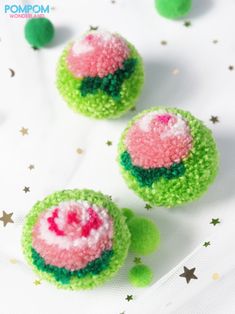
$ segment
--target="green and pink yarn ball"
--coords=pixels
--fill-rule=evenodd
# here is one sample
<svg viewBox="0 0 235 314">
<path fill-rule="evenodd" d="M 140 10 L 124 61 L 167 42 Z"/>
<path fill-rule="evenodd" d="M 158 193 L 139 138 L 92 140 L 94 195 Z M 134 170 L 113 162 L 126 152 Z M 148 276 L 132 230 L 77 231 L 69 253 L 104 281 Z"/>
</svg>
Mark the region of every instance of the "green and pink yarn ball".
<svg viewBox="0 0 235 314">
<path fill-rule="evenodd" d="M 116 118 L 122 115 L 133 107 L 140 93 L 143 84 L 144 78 L 143 62 L 136 49 L 120 35 L 111 33 L 107 31 L 92 30 L 84 34 L 80 39 L 69 44 L 65 49 L 59 60 L 57 71 L 57 86 L 60 93 L 71 109 L 86 116 L 98 119 Z"/>
<path fill-rule="evenodd" d="M 211 132 L 202 122 L 194 117 L 188 112 L 178 109 L 155 107 L 141 113 L 132 119 L 123 133 L 120 140 L 118 152 L 118 159 L 123 176 L 129 187 L 133 190 L 144 200 L 153 206 L 174 207 L 194 200 L 200 197 L 214 180 L 218 169 L 218 154 L 216 144 Z"/>
<path fill-rule="evenodd" d="M 60 288 L 75 290 L 82 289 L 90 289 L 102 284 L 115 275 L 124 263 L 131 243 L 131 239 L 139 238 L 143 236 L 138 229 L 138 225 L 134 232 L 128 228 L 126 217 L 118 207 L 111 201 L 110 197 L 91 190 L 66 190 L 54 193 L 48 196 L 42 201 L 37 202 L 27 216 L 24 224 L 22 240 L 23 250 L 27 260 L 39 277 L 48 281 Z M 157 227 L 155 231 L 158 235 Z M 144 231 L 148 234 L 148 230 Z"/>
</svg>

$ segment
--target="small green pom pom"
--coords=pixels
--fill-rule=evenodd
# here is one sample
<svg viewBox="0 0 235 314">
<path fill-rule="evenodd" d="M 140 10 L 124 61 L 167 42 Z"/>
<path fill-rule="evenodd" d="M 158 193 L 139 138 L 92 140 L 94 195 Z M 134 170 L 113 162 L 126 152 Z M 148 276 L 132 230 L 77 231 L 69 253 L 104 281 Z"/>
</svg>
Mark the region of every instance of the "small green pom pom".
<svg viewBox="0 0 235 314">
<path fill-rule="evenodd" d="M 188 14 L 191 9 L 192 4 L 192 0 L 155 0 L 155 4 L 157 11 L 158 9 L 159 14 L 163 16 L 164 17 L 172 19 L 177 19 L 183 17 Z"/>
<path fill-rule="evenodd" d="M 129 230 L 131 234 L 131 240 L 130 251 L 137 254 L 143 255 L 147 255 L 154 252 L 157 248 L 160 242 L 160 234 L 155 224 L 152 220 L 142 217 L 134 217 L 127 221 L 127 222 Z"/>
<path fill-rule="evenodd" d="M 127 208 L 122 208 L 122 212 L 126 219 L 127 220 L 129 220 L 134 217 L 135 214 L 134 213 L 131 209 Z"/>
<path fill-rule="evenodd" d="M 24 33 L 25 31 L 25 37 L 29 44 L 36 48 L 39 48 L 44 46 L 50 42 L 53 39 L 54 35 L 54 27 L 52 23 L 46 18 L 33 18 L 29 20 L 28 20 L 25 26 Z"/>
<path fill-rule="evenodd" d="M 151 283 L 153 279 L 153 273 L 151 269 L 148 266 L 144 265 L 137 265 L 133 267 L 132 267 L 130 271 L 129 270 L 128 278 L 131 284 L 135 287 L 145 287 L 151 284 Z"/>
</svg>

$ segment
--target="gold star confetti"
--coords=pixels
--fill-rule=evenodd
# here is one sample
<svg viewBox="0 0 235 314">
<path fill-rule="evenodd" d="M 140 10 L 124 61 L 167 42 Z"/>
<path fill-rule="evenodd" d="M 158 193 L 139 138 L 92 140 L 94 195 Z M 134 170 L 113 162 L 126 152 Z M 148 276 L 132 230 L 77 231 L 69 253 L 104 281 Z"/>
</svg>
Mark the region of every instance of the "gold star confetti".
<svg viewBox="0 0 235 314">
<path fill-rule="evenodd" d="M 98 26 L 94 26 L 90 25 L 89 27 L 90 27 L 89 31 L 94 31 L 98 30 L 99 27 Z"/>
<path fill-rule="evenodd" d="M 216 39 L 212 41 L 214 43 L 212 44 L 217 44 L 218 43 L 218 39 L 217 41 Z"/>
<path fill-rule="evenodd" d="M 18 260 L 13 258 L 8 261 L 12 264 L 17 264 L 18 262 Z"/>
<path fill-rule="evenodd" d="M 25 193 L 29 193 L 30 191 L 30 187 L 26 187 L 26 185 L 23 190 Z"/>
<path fill-rule="evenodd" d="M 190 27 L 192 25 L 190 21 L 185 21 L 184 24 L 185 27 Z"/>
<path fill-rule="evenodd" d="M 33 164 L 32 165 L 31 163 L 28 167 L 28 168 L 30 171 L 36 168 L 35 167 Z"/>
<path fill-rule="evenodd" d="M 137 265 L 142 263 L 142 261 L 140 257 L 135 257 L 133 261 L 136 265 L 137 263 Z"/>
<path fill-rule="evenodd" d="M 220 224 L 220 222 L 219 218 L 215 218 L 217 219 L 212 218 L 211 222 L 209 223 L 212 224 L 215 226 L 218 224 Z"/>
<path fill-rule="evenodd" d="M 218 123 L 219 123 L 219 119 L 218 116 L 214 116 L 212 115 L 210 119 L 210 120 L 213 124 Z"/>
<path fill-rule="evenodd" d="M 166 46 L 167 45 L 167 41 L 163 40 L 161 41 L 161 45 Z"/>
<path fill-rule="evenodd" d="M 20 130 L 20 132 L 22 135 L 23 136 L 28 135 L 28 128 L 26 128 L 22 127 Z"/>
<path fill-rule="evenodd" d="M 210 246 L 210 241 L 206 241 L 208 242 L 204 242 L 203 246 L 206 247 Z"/>
<path fill-rule="evenodd" d="M 77 148 L 76 150 L 77 154 L 81 155 L 82 153 L 83 155 L 83 149 L 81 148 Z"/>
<path fill-rule="evenodd" d="M 106 143 L 107 146 L 111 146 L 112 145 L 112 141 L 108 140 Z"/>
<path fill-rule="evenodd" d="M 149 210 L 153 208 L 152 207 L 150 204 L 146 204 L 145 207 L 145 209 Z"/>
<path fill-rule="evenodd" d="M 185 278 L 187 283 L 188 283 L 192 280 L 190 279 L 198 279 L 194 274 L 194 273 L 196 269 L 195 267 L 191 269 L 188 269 L 188 268 L 184 266 L 184 273 L 183 273 L 178 276 L 183 277 Z"/>
<path fill-rule="evenodd" d="M 231 65 L 227 68 L 231 71 L 235 70 L 234 69 L 234 66 Z"/>
<path fill-rule="evenodd" d="M 15 71 L 13 69 L 9 68 L 9 70 L 12 78 L 13 77 L 15 76 Z"/>
<path fill-rule="evenodd" d="M 133 300 L 133 295 L 127 295 L 126 299 L 128 302 L 132 300 Z"/>
<path fill-rule="evenodd" d="M 38 280 L 38 279 L 34 281 L 34 285 L 37 286 L 41 284 L 41 280 Z"/>
<path fill-rule="evenodd" d="M 174 75 L 178 75 L 179 73 L 179 69 L 175 68 L 174 70 L 173 68 L 172 74 Z"/>
<path fill-rule="evenodd" d="M 2 217 L 0 217 L 0 220 L 3 221 L 3 225 L 4 227 L 9 223 L 14 223 L 14 220 L 13 222 L 12 217 L 13 213 L 12 212 L 10 213 L 6 213 L 4 210 L 2 213 Z"/>
<path fill-rule="evenodd" d="M 220 275 L 217 273 L 213 273 L 212 275 L 212 279 L 215 280 L 219 280 L 220 279 Z"/>
</svg>

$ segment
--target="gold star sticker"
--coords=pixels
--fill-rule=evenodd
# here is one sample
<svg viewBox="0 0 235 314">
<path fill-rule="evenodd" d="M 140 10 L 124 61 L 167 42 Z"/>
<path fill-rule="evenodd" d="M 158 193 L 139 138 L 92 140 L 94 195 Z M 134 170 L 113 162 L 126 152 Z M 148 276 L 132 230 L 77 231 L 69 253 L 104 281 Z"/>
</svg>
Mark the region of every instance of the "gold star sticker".
<svg viewBox="0 0 235 314">
<path fill-rule="evenodd" d="M 198 279 L 194 274 L 194 273 L 196 269 L 197 268 L 188 269 L 188 268 L 184 266 L 184 273 L 183 273 L 178 276 L 183 277 L 185 278 L 187 283 L 189 283 L 191 279 Z"/>
<path fill-rule="evenodd" d="M 218 116 L 211 116 L 210 120 L 213 124 L 218 123 L 219 123 L 219 119 Z"/>
<path fill-rule="evenodd" d="M 190 21 L 185 21 L 184 24 L 185 27 L 190 27 L 192 25 Z"/>
<path fill-rule="evenodd" d="M 111 146 L 112 145 L 112 141 L 108 140 L 106 143 L 107 146 Z"/>
<path fill-rule="evenodd" d="M 220 224 L 220 222 L 219 218 L 215 218 L 217 219 L 212 218 L 211 222 L 209 223 L 212 224 L 215 226 L 218 224 Z"/>
<path fill-rule="evenodd" d="M 37 286 L 41 284 L 41 280 L 35 280 L 34 283 L 35 286 Z"/>
<path fill-rule="evenodd" d="M 77 154 L 81 155 L 83 153 L 83 149 L 79 148 L 76 149 Z"/>
<path fill-rule="evenodd" d="M 161 45 L 166 46 L 167 45 L 167 41 L 163 40 L 161 41 Z"/>
<path fill-rule="evenodd" d="M 231 71 L 235 70 L 234 69 L 234 66 L 231 65 L 227 68 Z"/>
<path fill-rule="evenodd" d="M 13 258 L 8 261 L 12 264 L 17 264 L 18 262 L 19 261 L 15 259 Z"/>
<path fill-rule="evenodd" d="M 94 31 L 98 30 L 99 27 L 98 26 L 94 26 L 90 25 L 89 27 L 90 27 L 89 31 Z"/>
<path fill-rule="evenodd" d="M 217 273 L 213 273 L 212 275 L 212 279 L 215 280 L 219 280 L 220 279 L 220 275 Z"/>
<path fill-rule="evenodd" d="M 204 242 L 203 246 L 206 247 L 208 247 L 210 245 L 210 241 L 206 241 L 208 242 Z"/>
<path fill-rule="evenodd" d="M 3 225 L 4 227 L 9 223 L 14 223 L 14 222 L 11 217 L 12 217 L 13 213 L 6 213 L 4 210 L 1 218 L 0 216 L 0 220 L 3 221 Z"/>
<path fill-rule="evenodd" d="M 20 132 L 22 135 L 23 136 L 28 135 L 28 128 L 26 128 L 22 127 L 20 130 Z"/>
<path fill-rule="evenodd" d="M 126 299 L 128 302 L 132 300 L 133 300 L 133 296 L 131 295 L 127 295 Z"/>
<path fill-rule="evenodd" d="M 23 190 L 25 193 L 31 192 L 30 191 L 30 187 L 26 187 L 26 185 Z"/>
<path fill-rule="evenodd" d="M 35 167 L 33 164 L 32 165 L 31 163 L 28 167 L 28 168 L 30 171 L 36 168 Z"/>
<path fill-rule="evenodd" d="M 219 41 L 215 39 L 214 41 L 213 39 L 213 44 L 217 44 L 218 42 Z"/>
<path fill-rule="evenodd" d="M 138 265 L 139 264 L 143 263 L 142 262 L 141 258 L 139 257 L 135 257 L 133 262 Z"/>
<path fill-rule="evenodd" d="M 152 207 L 150 204 L 146 204 L 145 207 L 145 209 L 149 210 L 153 208 Z"/>
</svg>

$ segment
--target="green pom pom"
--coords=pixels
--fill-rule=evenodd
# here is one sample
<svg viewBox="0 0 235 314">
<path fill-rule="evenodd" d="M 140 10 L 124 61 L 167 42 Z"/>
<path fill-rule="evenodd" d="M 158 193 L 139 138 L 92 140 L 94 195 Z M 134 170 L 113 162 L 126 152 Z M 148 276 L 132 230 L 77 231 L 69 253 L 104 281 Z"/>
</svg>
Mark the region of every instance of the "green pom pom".
<svg viewBox="0 0 235 314">
<path fill-rule="evenodd" d="M 151 284 L 151 283 L 153 279 L 153 273 L 151 269 L 148 266 L 144 265 L 137 265 L 133 267 L 132 267 L 130 271 L 129 270 L 128 278 L 131 284 L 135 287 L 145 287 Z"/>
<path fill-rule="evenodd" d="M 118 154 L 118 159 L 122 174 L 129 187 L 133 190 L 148 204 L 167 207 L 173 207 L 190 202 L 198 198 L 205 193 L 216 177 L 218 170 L 219 158 L 216 144 L 211 131 L 199 120 L 186 111 L 174 108 L 154 107 L 139 114 L 131 120 L 122 135 L 119 143 Z M 126 137 L 131 127 L 144 116 L 154 111 L 167 112 L 165 113 L 180 115 L 185 120 L 188 125 L 192 139 L 192 147 L 187 157 L 182 160 L 182 167 L 178 164 L 177 169 L 168 168 L 169 174 L 165 173 L 162 168 L 155 172 L 155 168 L 144 169 L 133 165 L 127 153 Z"/>
<path fill-rule="evenodd" d="M 24 29 L 25 33 L 25 37 L 29 44 L 36 48 L 44 47 L 47 44 L 53 39 L 54 35 L 54 27 L 52 23 L 46 18 L 32 18 L 34 19 L 29 19 L 26 24 Z"/>
<path fill-rule="evenodd" d="M 36 203 L 26 217 L 23 229 L 22 242 L 23 252 L 28 262 L 39 277 L 48 281 L 54 284 L 59 288 L 75 290 L 84 289 L 90 289 L 102 284 L 115 275 L 122 266 L 127 256 L 130 243 L 130 233 L 123 214 L 119 209 L 110 199 L 110 197 L 106 196 L 101 193 L 90 190 L 63 190 L 65 191 L 56 192 L 48 196 L 43 200 Z M 86 267 L 79 270 L 69 271 L 65 267 L 60 268 L 46 263 L 33 248 L 33 235 L 32 231 L 40 216 L 43 212 L 52 207 L 58 206 L 58 204 L 69 200 L 78 201 L 85 201 L 90 204 L 94 204 L 101 208 L 105 208 L 113 221 L 113 230 L 112 249 L 109 251 L 105 250 L 100 257 L 88 263 Z"/>
<path fill-rule="evenodd" d="M 154 222 L 151 220 L 144 217 L 138 217 L 136 216 L 127 221 L 128 227 L 131 234 L 131 238 L 130 251 L 137 254 L 143 255 L 147 255 L 154 252 L 157 248 L 160 242 L 160 234 Z"/>
<path fill-rule="evenodd" d="M 192 0 L 155 0 L 155 4 L 157 11 L 158 9 L 159 14 L 163 16 L 164 17 L 172 19 L 177 19 L 183 17 L 188 14 L 191 9 L 192 4 Z"/>
<path fill-rule="evenodd" d="M 126 220 L 129 220 L 135 216 L 134 212 L 130 209 L 128 208 L 123 208 L 122 211 L 123 214 L 126 218 Z"/>
<path fill-rule="evenodd" d="M 96 78 L 87 77 L 83 79 L 75 77 L 69 70 L 67 64 L 67 56 L 70 48 L 70 44 L 65 50 L 59 60 L 57 70 L 57 87 L 60 93 L 70 108 L 76 112 L 97 119 L 112 119 L 120 117 L 134 106 L 139 96 L 143 86 L 144 78 L 144 71 L 143 62 L 141 57 L 133 45 L 127 42 L 130 52 L 129 57 L 123 65 L 123 68 L 118 70 L 112 75 L 108 75 L 102 79 L 95 77 Z"/>
</svg>

